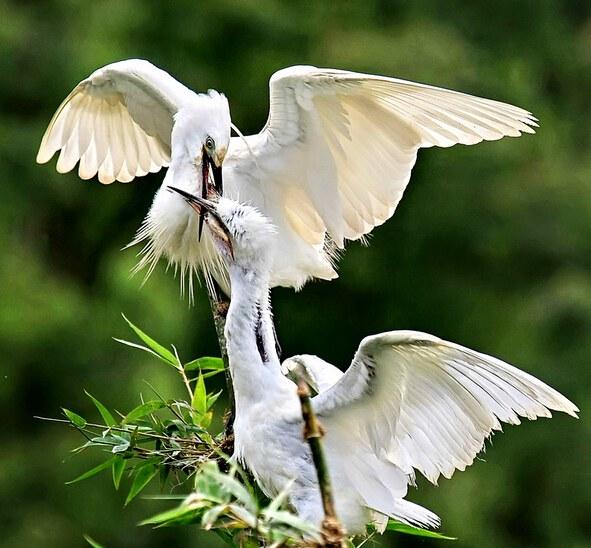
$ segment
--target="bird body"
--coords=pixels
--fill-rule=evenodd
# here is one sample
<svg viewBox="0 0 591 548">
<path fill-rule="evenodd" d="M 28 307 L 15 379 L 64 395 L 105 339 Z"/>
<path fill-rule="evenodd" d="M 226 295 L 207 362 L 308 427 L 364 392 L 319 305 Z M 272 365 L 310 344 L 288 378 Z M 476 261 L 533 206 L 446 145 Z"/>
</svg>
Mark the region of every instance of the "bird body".
<svg viewBox="0 0 591 548">
<path fill-rule="evenodd" d="M 206 222 L 213 242 L 227 266 L 231 283 L 231 301 L 224 330 L 236 402 L 234 458 L 247 466 L 266 495 L 274 496 L 291 484 L 288 499 L 301 517 L 319 526 L 324 516 L 315 471 L 308 446 L 303 437 L 303 423 L 295 384 L 281 373 L 302 365 L 318 382 L 320 390 L 311 402 L 326 431 L 323 442 L 338 516 L 349 533 L 363 533 L 369 520 L 381 528 L 390 516 L 409 524 L 433 527 L 439 524 L 438 516 L 404 498 L 417 470 L 435 484 L 439 476 L 450 477 L 456 469 L 464 470 L 484 447 L 486 439 L 504 423 L 519 424 L 520 418 L 550 417 L 550 410 L 557 410 L 576 416 L 578 409 L 565 397 L 532 376 L 500 360 L 420 332 L 396 330 L 364 338 L 344 375 L 315 356 L 296 356 L 281 364 L 275 349 L 269 294 L 273 241 L 277 235 L 275 227 L 253 207 L 222 198 L 215 204 L 179 191 L 197 211 L 207 210 Z"/>
<path fill-rule="evenodd" d="M 206 238 L 195 240 L 189 209 L 179 196 L 166 194 L 162 189 L 170 185 L 203 195 L 203 180 L 217 174 L 221 191 L 221 165 L 224 173 L 223 193 L 228 197 L 254 205 L 273 221 L 278 233 L 273 246 L 270 284 L 300 288 L 310 278 L 334 279 L 336 252 L 349 240 L 358 240 L 392 216 L 406 187 L 419 148 L 473 143 L 534 132 L 535 118 L 525 110 L 503 103 L 393 78 L 308 66 L 293 66 L 276 72 L 270 79 L 270 110 L 266 126 L 256 135 L 230 138 L 231 121 L 226 97 L 216 91 L 198 95 L 148 61 L 132 59 L 101 67 L 75 87 L 55 113 L 41 142 L 37 160 L 43 164 L 61 149 L 56 170 L 70 172 L 79 161 L 79 176 L 85 180 L 96 175 L 102 183 L 125 182 L 170 165 L 168 175 L 133 243 L 145 242 L 140 268 L 151 270 L 162 255 L 191 279 L 192 274 L 202 270 L 227 286 L 227 278 Z"/>
</svg>

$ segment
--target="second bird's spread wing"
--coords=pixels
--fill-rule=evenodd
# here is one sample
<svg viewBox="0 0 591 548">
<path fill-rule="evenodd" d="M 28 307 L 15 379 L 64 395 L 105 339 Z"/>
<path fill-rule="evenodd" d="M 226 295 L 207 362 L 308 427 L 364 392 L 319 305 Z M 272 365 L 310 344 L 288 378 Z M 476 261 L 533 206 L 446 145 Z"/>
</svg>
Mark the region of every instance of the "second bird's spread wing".
<svg viewBox="0 0 591 548">
<path fill-rule="evenodd" d="M 116 180 L 126 182 L 150 172 L 156 172 L 170 161 L 171 135 L 174 115 L 181 107 L 195 101 L 196 94 L 180 83 L 167 73 L 144 60 L 132 59 L 110 64 L 97 70 L 77 85 L 62 103 L 53 117 L 43 137 L 37 157 L 39 163 L 46 163 L 57 151 L 61 150 L 56 169 L 62 173 L 71 171 L 79 160 L 79 176 L 87 180 L 97 174 L 101 183 L 110 183 Z"/>
<path fill-rule="evenodd" d="M 248 137 L 249 147 L 255 158 L 261 186 L 266 190 L 271 185 L 280 187 L 282 207 L 292 228 L 310 244 L 322 244 L 326 231 L 340 248 L 346 239 L 356 240 L 392 216 L 408 182 L 419 148 L 434 146 L 448 147 L 458 143 L 471 144 L 534 132 L 535 119 L 529 112 L 514 106 L 457 92 L 398 79 L 308 66 L 294 66 L 275 73 L 270 80 L 270 111 L 267 124 L 260 134 Z"/>
<path fill-rule="evenodd" d="M 435 484 L 440 474 L 449 479 L 456 468 L 462 470 L 471 464 L 492 432 L 501 428 L 501 422 L 518 424 L 521 418 L 551 417 L 550 410 L 562 411 L 576 417 L 578 408 L 555 390 L 534 377 L 502 361 L 424 333 L 409 331 L 395 331 L 368 337 L 363 340 L 348 370 L 334 386 L 313 399 L 314 407 L 330 433 L 331 423 L 348 425 L 344 431 L 367 440 L 376 455 L 393 463 L 410 476 L 415 468 Z"/>
</svg>

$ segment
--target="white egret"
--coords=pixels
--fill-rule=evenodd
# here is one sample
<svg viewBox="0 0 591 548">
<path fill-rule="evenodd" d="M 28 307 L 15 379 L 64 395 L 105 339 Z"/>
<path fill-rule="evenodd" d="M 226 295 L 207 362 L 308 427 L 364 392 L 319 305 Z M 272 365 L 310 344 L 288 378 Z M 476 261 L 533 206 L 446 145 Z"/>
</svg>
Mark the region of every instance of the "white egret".
<svg viewBox="0 0 591 548">
<path fill-rule="evenodd" d="M 217 190 L 222 188 L 220 168 L 223 162 L 225 196 L 256 205 L 278 228 L 272 251 L 271 285 L 301 286 L 310 278 L 334 279 L 335 250 L 343 247 L 346 240 L 357 240 L 392 216 L 407 184 L 420 147 L 445 147 L 534 133 L 535 117 L 521 108 L 444 89 L 393 78 L 308 66 L 295 66 L 278 71 L 270 78 L 270 110 L 267 122 L 260 134 L 230 139 L 231 121 L 226 97 L 214 91 L 198 95 L 146 60 L 130 59 L 99 68 L 75 87 L 55 113 L 40 144 L 37 161 L 44 164 L 61 149 L 56 170 L 67 173 L 79 162 L 79 176 L 85 180 L 97 175 L 101 183 L 125 182 L 170 165 L 164 181 L 133 243 L 146 241 L 139 267 L 148 266 L 148 276 L 161 255 L 180 269 L 183 278 L 202 268 L 224 284 L 225 274 L 207 236 L 201 242 L 193 236 L 195 220 L 179 196 L 162 190 L 169 184 L 203 196 L 203 183 L 213 168 Z"/>
<path fill-rule="evenodd" d="M 299 362 L 309 365 L 310 370 L 328 368 L 320 377 L 334 376 L 311 401 L 326 431 L 324 445 L 338 515 L 349 534 L 363 532 L 368 521 L 383 525 L 388 515 L 414 525 L 437 527 L 440 519 L 430 511 L 404 499 L 409 483 L 413 482 L 416 469 L 435 483 L 440 475 L 450 477 L 456 469 L 464 470 L 484 447 L 485 440 L 505 422 L 518 425 L 520 418 L 550 417 L 553 409 L 577 417 L 578 408 L 555 390 L 530 375 L 502 361 L 424 333 L 409 331 L 393 331 L 364 338 L 345 375 L 316 357 L 302 356 L 289 359 L 286 369 Z M 273 242 L 278 237 L 274 225 L 254 208 L 222 197 L 216 204 L 179 191 L 198 212 L 207 211 L 206 223 L 216 246 L 227 265 L 231 284 L 231 298 L 225 330 L 230 369 L 236 398 L 235 437 L 235 457 L 247 467 L 267 496 L 274 496 L 293 480 L 289 500 L 300 516 L 318 525 L 324 519 L 317 480 L 307 443 L 303 440 L 301 411 L 294 383 L 282 374 L 274 344 L 269 299 Z"/>
</svg>

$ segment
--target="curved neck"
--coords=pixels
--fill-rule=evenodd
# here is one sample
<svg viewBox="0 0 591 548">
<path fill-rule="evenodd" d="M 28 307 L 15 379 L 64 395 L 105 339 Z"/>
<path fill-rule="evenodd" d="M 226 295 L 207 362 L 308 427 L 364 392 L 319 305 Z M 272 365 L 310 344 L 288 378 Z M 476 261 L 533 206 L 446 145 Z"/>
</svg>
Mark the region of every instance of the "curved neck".
<svg viewBox="0 0 591 548">
<path fill-rule="evenodd" d="M 285 397 L 283 390 L 288 389 L 293 392 L 293 384 L 281 374 L 278 357 L 275 348 L 272 322 L 269 299 L 269 287 L 268 274 L 242 268 L 231 264 L 229 271 L 231 286 L 231 299 L 226 321 L 225 333 L 229 362 L 234 388 L 238 413 L 244 402 L 257 401 L 270 398 Z"/>
</svg>

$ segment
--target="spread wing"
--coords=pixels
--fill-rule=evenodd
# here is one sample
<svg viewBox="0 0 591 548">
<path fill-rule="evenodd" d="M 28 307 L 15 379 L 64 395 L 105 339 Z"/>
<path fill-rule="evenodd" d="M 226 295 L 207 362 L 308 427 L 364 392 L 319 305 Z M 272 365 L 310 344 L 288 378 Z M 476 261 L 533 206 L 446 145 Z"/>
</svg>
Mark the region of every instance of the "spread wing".
<svg viewBox="0 0 591 548">
<path fill-rule="evenodd" d="M 355 241 L 392 216 L 408 182 L 419 148 L 433 146 L 448 147 L 458 143 L 466 145 L 534 132 L 535 119 L 529 112 L 514 106 L 457 92 L 398 79 L 308 66 L 294 66 L 275 73 L 270 80 L 270 111 L 267 124 L 260 134 L 247 137 L 250 151 L 254 157 L 252 170 L 259 170 L 259 183 L 267 198 L 269 186 L 280 194 L 278 205 L 294 231 L 309 244 L 322 244 L 326 231 L 340 248 L 346 238 Z"/>
<path fill-rule="evenodd" d="M 98 173 L 99 182 L 108 183 L 115 181 L 128 182 L 138 176 L 157 171 L 168 164 L 170 157 L 171 135 L 174 114 L 183 106 L 195 101 L 196 94 L 177 81 L 167 73 L 144 60 L 132 59 L 107 65 L 97 70 L 77 85 L 60 106 L 54 115 L 43 137 L 37 157 L 37 163 L 47 163 L 57 151 L 61 150 L 56 169 L 61 173 L 71 171 L 79 161 L 79 176 L 83 179 L 89 179 Z"/>
<path fill-rule="evenodd" d="M 330 432 L 332 422 L 346 425 L 351 436 L 361 436 L 369 441 L 376 455 L 391 462 L 411 476 L 415 468 L 435 484 L 440 474 L 449 479 L 456 469 L 463 470 L 472 463 L 475 457 L 483 448 L 486 438 L 501 427 L 501 422 L 519 424 L 521 416 L 533 420 L 539 417 L 551 417 L 550 410 L 562 411 L 576 418 L 578 408 L 558 392 L 534 377 L 500 360 L 423 333 L 408 331 L 394 331 L 369 337 L 363 340 L 347 372 L 334 386 L 313 399 L 315 409 Z"/>
</svg>

